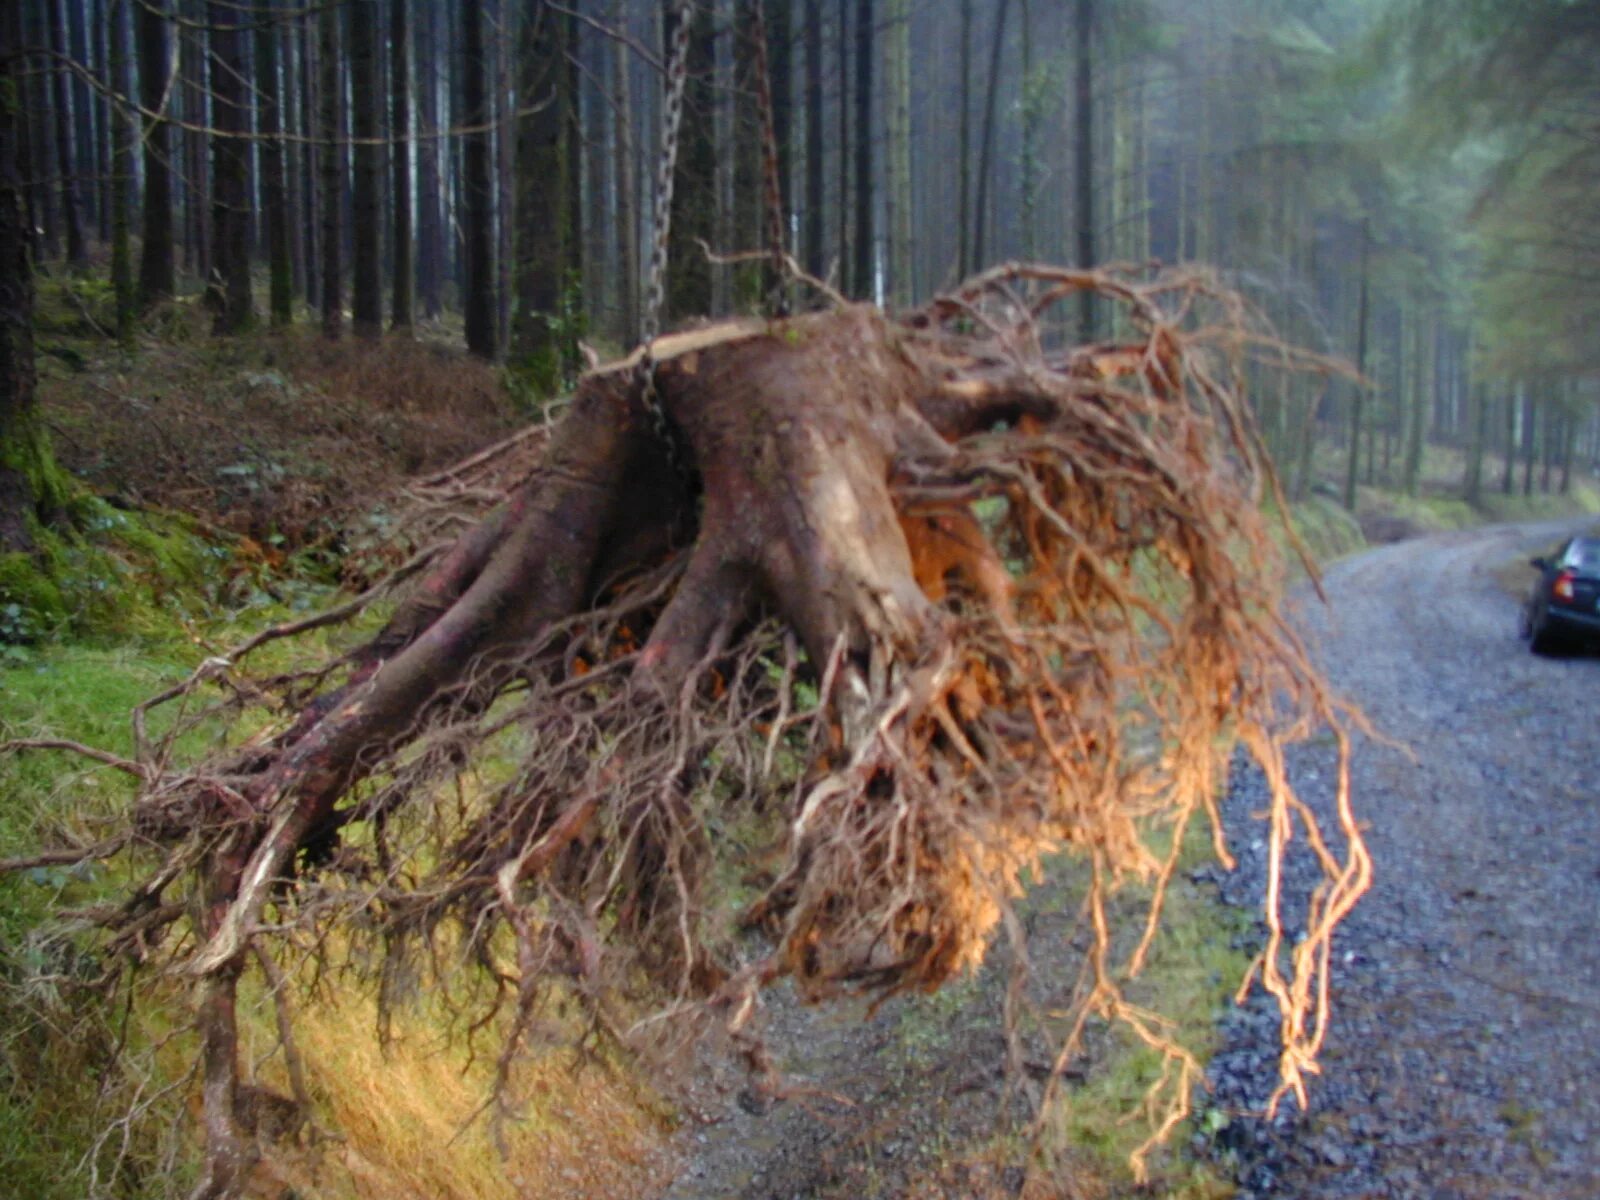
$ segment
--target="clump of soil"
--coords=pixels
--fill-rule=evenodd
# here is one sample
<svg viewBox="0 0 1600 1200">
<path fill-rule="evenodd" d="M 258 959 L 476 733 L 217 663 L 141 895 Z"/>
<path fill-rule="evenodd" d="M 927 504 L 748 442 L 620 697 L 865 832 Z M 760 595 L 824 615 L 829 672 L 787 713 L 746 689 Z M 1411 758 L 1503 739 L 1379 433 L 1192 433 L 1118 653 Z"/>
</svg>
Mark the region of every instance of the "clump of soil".
<svg viewBox="0 0 1600 1200">
<path fill-rule="evenodd" d="M 516 422 L 495 368 L 441 344 L 390 338 L 380 343 L 328 342 L 308 329 L 219 341 L 203 337 L 151 340 L 130 354 L 111 350 L 102 342 L 81 343 L 74 354 L 48 354 L 41 359 L 41 393 L 58 458 L 94 491 L 120 506 L 171 508 L 283 550 L 341 543 L 360 516 L 409 476 L 448 464 L 501 436 Z"/>
</svg>

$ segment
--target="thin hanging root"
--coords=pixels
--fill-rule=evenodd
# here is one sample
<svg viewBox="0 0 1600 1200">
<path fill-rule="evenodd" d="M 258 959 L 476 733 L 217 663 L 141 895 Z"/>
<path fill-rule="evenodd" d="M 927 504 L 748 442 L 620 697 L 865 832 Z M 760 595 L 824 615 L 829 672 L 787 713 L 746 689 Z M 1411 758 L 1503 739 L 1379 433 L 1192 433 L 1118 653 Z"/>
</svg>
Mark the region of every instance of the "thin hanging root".
<svg viewBox="0 0 1600 1200">
<path fill-rule="evenodd" d="M 1092 946 L 1045 1097 L 1054 1099 L 1091 1015 L 1120 1022 L 1164 1059 L 1134 1169 L 1183 1117 L 1198 1064 L 1120 990 L 1149 954 L 1185 830 L 1200 810 L 1226 862 L 1214 795 L 1234 739 L 1259 760 L 1271 785 L 1269 943 L 1254 971 L 1283 1017 L 1282 1093 L 1302 1094 L 1329 1023 L 1329 938 L 1371 877 L 1348 792 L 1349 712 L 1330 694 L 1275 608 L 1286 574 L 1261 506 L 1278 492 L 1242 391 L 1248 369 L 1336 372 L 1336 364 L 1280 346 L 1242 300 L 1199 271 L 1149 275 L 1006 264 L 897 322 L 861 305 L 780 321 L 741 321 L 656 340 L 654 394 L 675 446 L 664 454 L 630 360 L 591 374 L 549 434 L 507 443 L 417 486 L 394 543 L 368 555 L 422 575 L 377 638 L 293 675 L 252 679 L 244 652 L 211 663 L 140 711 L 136 757 L 92 755 L 138 784 L 129 821 L 57 862 L 164 842 L 163 864 L 94 918 L 120 953 L 205 976 L 214 1046 L 205 1068 L 213 1157 L 238 1151 L 225 1111 L 239 1072 L 219 998 L 249 952 L 299 980 L 339 948 L 348 979 L 371 971 L 383 1020 L 398 982 L 433 975 L 440 1003 L 467 1032 L 511 1021 L 514 1039 L 547 994 L 573 997 L 608 1036 L 639 1050 L 717 1012 L 730 1017 L 740 1054 L 762 1063 L 755 1016 L 760 988 L 787 973 L 809 997 L 932 989 L 980 963 L 1025 879 L 1063 852 L 1090 858 Z M 1323 831 L 1287 786 L 1282 747 L 1324 725 L 1339 735 L 1339 831 Z M 1301 835 L 1326 876 L 1298 945 L 1284 944 L 1279 883 L 1291 833 Z M 176 739 L 219 710 L 254 712 L 268 728 L 248 744 L 199 763 L 181 763 Z M 729 878 L 770 883 L 753 913 L 779 940 L 771 957 L 744 963 L 717 891 Z M 1116 342 L 1066 345 L 1058 309 L 1085 288 L 1115 312 Z M 1129 879 L 1152 887 L 1143 917 L 1119 929 L 1106 899 Z M 453 551 L 427 553 L 438 531 L 468 525 Z M 245 1168 L 217 1157 L 212 1176 L 236 1179 Z M 359 603 L 389 594 L 380 578 Z"/>
</svg>

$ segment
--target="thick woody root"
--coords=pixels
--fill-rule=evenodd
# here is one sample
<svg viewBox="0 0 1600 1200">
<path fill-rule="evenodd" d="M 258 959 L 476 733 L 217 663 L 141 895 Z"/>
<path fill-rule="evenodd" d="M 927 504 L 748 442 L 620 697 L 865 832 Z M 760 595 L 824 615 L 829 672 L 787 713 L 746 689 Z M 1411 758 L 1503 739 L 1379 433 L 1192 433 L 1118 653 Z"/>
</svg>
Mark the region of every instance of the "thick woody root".
<svg viewBox="0 0 1600 1200">
<path fill-rule="evenodd" d="M 790 974 L 807 996 L 932 988 L 979 963 L 1027 875 L 1063 849 L 1089 857 L 1096 883 L 1086 899 L 1096 934 L 1062 1068 L 1091 1014 L 1121 1019 L 1165 1055 L 1172 1072 L 1155 1131 L 1168 1131 L 1186 1107 L 1194 1060 L 1122 997 L 1120 983 L 1142 964 L 1186 827 L 1203 812 L 1226 859 L 1213 802 L 1228 738 L 1242 738 L 1277 784 L 1268 831 L 1274 857 L 1298 831 L 1327 870 L 1305 937 L 1291 951 L 1275 936 L 1257 971 L 1284 1013 L 1284 1087 L 1298 1092 L 1326 1029 L 1328 938 L 1366 883 L 1367 859 L 1343 792 L 1339 835 L 1326 838 L 1276 770 L 1285 740 L 1348 721 L 1275 611 L 1284 569 L 1260 510 L 1275 486 L 1242 397 L 1246 365 L 1332 370 L 1274 343 L 1237 299 L 1196 274 L 1149 279 L 1016 266 L 996 270 L 899 323 L 863 306 L 776 323 L 744 322 L 661 340 L 656 388 L 673 436 L 664 448 L 626 365 L 588 377 L 529 475 L 495 478 L 528 444 L 511 444 L 427 483 L 414 533 L 445 531 L 509 482 L 507 498 L 445 552 L 403 545 L 411 587 L 378 637 L 303 677 L 273 681 L 277 694 L 299 698 L 276 737 L 181 774 L 166 768 L 168 748 L 140 735 L 138 830 L 173 845 L 156 876 L 106 925 L 125 930 L 191 884 L 207 897 L 195 938 L 168 941 L 219 996 L 273 930 L 337 931 L 355 961 L 373 962 L 391 1000 L 424 964 L 473 955 L 487 985 L 450 989 L 469 1027 L 510 1012 L 503 1075 L 552 985 L 584 997 L 600 1030 L 622 1039 L 639 1005 L 729 1005 L 739 1028 L 760 984 Z M 772 955 L 743 963 L 707 887 L 751 848 L 731 832 L 752 808 L 779 815 L 787 829 L 770 887 L 747 917 L 776 934 Z M 1051 332 L 1057 305 L 1087 287 L 1109 301 L 1126 336 L 1113 345 L 1067 348 Z M 214 1161 L 230 1154 L 228 1005 L 216 1001 L 206 1076 Z M 1128 877 L 1153 882 L 1154 901 L 1129 955 L 1114 962 L 1105 896 Z M 220 681 L 256 698 L 233 659 L 214 663 L 166 700 Z"/>
</svg>

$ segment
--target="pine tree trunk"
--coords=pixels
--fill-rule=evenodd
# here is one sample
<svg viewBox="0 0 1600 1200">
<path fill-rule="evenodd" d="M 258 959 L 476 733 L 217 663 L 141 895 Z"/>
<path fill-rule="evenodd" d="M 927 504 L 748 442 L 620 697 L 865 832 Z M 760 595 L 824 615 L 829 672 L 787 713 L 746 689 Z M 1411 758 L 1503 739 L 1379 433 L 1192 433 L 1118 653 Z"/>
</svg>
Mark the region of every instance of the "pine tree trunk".
<svg viewBox="0 0 1600 1200">
<path fill-rule="evenodd" d="M 1077 266 L 1086 269 L 1096 266 L 1094 189 L 1094 156 L 1095 110 L 1093 92 L 1093 45 L 1096 16 L 1094 0 L 1074 0 L 1074 75 L 1075 95 L 1074 118 L 1074 205 L 1077 234 Z M 1080 295 L 1077 338 L 1083 343 L 1094 341 L 1096 327 L 1093 291 L 1086 289 Z"/>
<path fill-rule="evenodd" d="M 490 112 L 486 95 L 487 65 L 485 52 L 483 0 L 462 0 L 461 84 L 463 136 L 463 168 L 465 261 L 463 306 L 468 350 L 479 357 L 492 360 L 497 356 L 497 305 L 495 296 L 497 276 L 494 259 L 493 192 L 494 188 L 488 122 Z"/>
<path fill-rule="evenodd" d="M 994 124 L 1009 0 L 999 0 L 996 15 L 980 140 L 976 201 L 974 207 L 974 227 L 972 251 L 975 266 L 981 269 L 987 260 L 987 221 L 989 205 L 989 183 L 993 170 Z"/>
<path fill-rule="evenodd" d="M 620 45 L 613 45 L 610 50 L 612 106 L 615 129 L 613 146 L 614 158 L 613 173 L 616 192 L 616 226 L 614 234 L 619 267 L 617 283 L 617 338 L 623 346 L 633 346 L 639 338 L 639 246 L 635 147 L 628 51 Z M 616 27 L 624 27 L 627 10 L 625 0 L 613 0 L 610 18 Z"/>
<path fill-rule="evenodd" d="M 873 194 L 872 147 L 873 143 L 872 104 L 875 51 L 875 17 L 873 0 L 857 0 L 855 47 L 855 109 L 856 115 L 854 187 L 855 191 L 854 248 L 855 263 L 853 283 L 856 295 L 869 301 L 876 299 L 876 245 Z"/>
<path fill-rule="evenodd" d="M 59 59 L 51 64 L 60 202 L 66 232 L 66 261 L 73 269 L 85 269 L 88 264 L 87 245 L 83 228 L 71 101 L 71 78 L 67 68 Z M 69 57 L 71 52 L 66 38 L 65 6 L 70 0 L 44 0 L 47 4 L 51 48 L 56 56 Z"/>
<path fill-rule="evenodd" d="M 441 210 L 439 117 L 439 6 L 429 3 L 421 11 L 416 27 L 416 68 L 418 131 L 417 166 L 417 265 L 419 298 L 423 317 L 436 320 L 443 312 L 442 289 L 445 256 L 443 218 Z"/>
<path fill-rule="evenodd" d="M 970 124 L 972 77 L 971 67 L 973 8 L 972 0 L 960 0 L 959 11 L 960 28 L 958 50 L 960 78 L 958 92 L 957 235 L 957 274 L 964 279 L 971 273 L 973 265 L 971 213 L 969 202 L 972 192 L 972 166 Z"/>
<path fill-rule="evenodd" d="M 888 0 L 886 20 L 887 24 L 885 117 L 887 129 L 886 209 L 888 295 L 893 306 L 908 306 L 916 292 L 913 276 L 910 108 L 910 0 Z"/>
<path fill-rule="evenodd" d="M 804 99 L 805 113 L 804 265 L 807 272 L 820 279 L 827 271 L 824 218 L 823 94 L 823 32 L 820 0 L 805 0 L 803 13 L 805 61 Z"/>
<path fill-rule="evenodd" d="M 408 58 L 410 41 L 409 0 L 390 0 L 391 68 L 390 83 L 392 102 L 390 159 L 392 168 L 391 197 L 393 228 L 392 326 L 396 331 L 410 332 L 414 318 L 413 283 L 414 278 L 412 217 L 410 80 L 411 70 Z"/>
<path fill-rule="evenodd" d="M 513 318 L 511 364 L 542 400 L 560 392 L 571 354 L 572 329 L 564 311 L 564 293 L 572 281 L 572 239 L 569 192 L 575 186 L 567 130 L 573 117 L 567 57 L 569 52 L 568 19 L 545 0 L 528 0 L 520 27 L 518 96 L 526 97 L 517 120 L 514 287 L 516 306 Z"/>
<path fill-rule="evenodd" d="M 163 119 L 174 101 L 171 88 L 167 22 L 159 12 L 144 4 L 133 5 L 139 61 L 139 94 L 142 107 L 148 115 L 143 118 L 144 174 L 141 256 L 139 274 L 139 303 L 146 307 L 175 295 L 176 285 L 173 237 L 173 199 L 170 159 L 171 151 L 170 125 Z"/>
<path fill-rule="evenodd" d="M 380 172 L 382 151 L 379 144 L 378 107 L 380 100 L 376 63 L 377 54 L 376 0 L 348 0 L 350 45 L 349 49 L 353 172 L 352 330 L 358 338 L 373 340 L 382 335 Z"/>
<path fill-rule="evenodd" d="M 284 143 L 282 138 L 284 97 L 279 68 L 280 19 L 276 16 L 258 21 L 255 28 L 257 96 L 261 160 L 262 225 L 269 270 L 269 308 L 271 324 L 281 329 L 292 322 L 293 272 L 290 238 Z"/>
<path fill-rule="evenodd" d="M 49 481 L 55 477 L 43 423 L 37 408 L 33 331 L 33 284 L 24 216 L 23 186 L 17 154 L 18 132 L 27 117 L 18 100 L 23 94 L 23 30 L 19 5 L 0 6 L 0 553 L 22 552 L 34 549 L 33 525 L 50 519 L 60 497 L 52 496 Z"/>
<path fill-rule="evenodd" d="M 673 194 L 664 316 L 671 321 L 710 314 L 713 300 L 711 266 L 701 245 L 711 245 L 715 235 L 717 162 L 713 122 L 710 118 L 714 103 L 714 26 L 709 11 L 696 7 L 688 40 L 688 73 Z M 664 0 L 664 45 L 670 46 L 674 19 L 672 0 Z"/>
<path fill-rule="evenodd" d="M 209 0 L 208 9 L 210 52 L 214 67 L 212 74 L 213 243 L 212 258 L 218 276 L 210 296 L 216 312 L 214 332 L 225 335 L 243 332 L 253 320 L 249 254 L 251 206 L 248 175 L 248 90 L 250 86 L 239 9 L 229 0 Z"/>
<path fill-rule="evenodd" d="M 133 184 L 135 131 L 131 111 L 119 105 L 111 115 L 110 216 L 111 273 L 115 297 L 117 337 L 125 344 L 132 340 L 137 307 L 137 298 L 133 274 L 130 222 Z M 129 96 L 133 93 L 126 5 L 113 4 L 107 32 L 108 78 L 117 95 Z"/>
<path fill-rule="evenodd" d="M 57 176 L 52 67 L 47 53 L 42 52 L 49 44 L 48 17 L 41 4 L 17 4 L 22 22 L 20 45 L 34 50 L 19 85 L 25 98 L 20 123 L 26 125 L 29 150 L 28 173 L 29 209 L 39 231 L 37 261 L 55 260 L 60 254 L 59 218 L 55 182 Z"/>
<path fill-rule="evenodd" d="M 1513 492 L 1515 471 L 1517 422 L 1521 386 L 1520 382 L 1505 399 L 1504 452 L 1501 486 L 1502 493 L 1509 496 Z"/>
<path fill-rule="evenodd" d="M 321 237 L 320 267 L 321 283 L 321 327 L 325 338 L 338 339 L 343 333 L 342 255 L 342 231 L 341 210 L 345 173 L 341 102 L 342 84 L 339 72 L 340 54 L 340 8 L 327 4 L 319 12 L 318 69 L 319 110 Z"/>
</svg>

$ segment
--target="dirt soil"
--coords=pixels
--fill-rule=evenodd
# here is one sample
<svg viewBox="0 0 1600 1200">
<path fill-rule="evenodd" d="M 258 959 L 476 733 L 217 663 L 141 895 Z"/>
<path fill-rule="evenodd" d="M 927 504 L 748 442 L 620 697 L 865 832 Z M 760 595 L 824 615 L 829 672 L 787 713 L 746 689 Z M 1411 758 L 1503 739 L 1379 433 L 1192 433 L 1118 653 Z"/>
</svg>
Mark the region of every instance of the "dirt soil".
<svg viewBox="0 0 1600 1200">
<path fill-rule="evenodd" d="M 1341 562 L 1327 574 L 1328 605 L 1299 605 L 1330 678 L 1398 745 L 1365 740 L 1356 753 L 1354 786 L 1376 865 L 1376 885 L 1336 940 L 1336 1020 L 1308 1115 L 1287 1114 L 1274 1123 L 1235 1119 L 1217 1136 L 1216 1154 L 1237 1169 L 1243 1197 L 1600 1197 L 1600 825 L 1596 825 L 1600 734 L 1591 706 L 1600 689 L 1600 655 L 1537 658 L 1516 635 L 1518 597 L 1533 573 L 1520 565 L 1584 524 L 1568 522 L 1501 526 L 1399 543 Z M 1230 1019 L 1230 1044 L 1211 1067 L 1221 1111 L 1259 1099 L 1272 1069 L 1273 1014 L 1258 1005 Z M 1318 803 L 1326 802 L 1333 755 L 1313 746 L 1294 763 L 1295 782 Z M 1239 874 L 1221 881 L 1226 897 L 1253 905 L 1262 878 L 1260 856 L 1248 848 Z M 1238 779 L 1228 806 L 1233 821 L 1261 803 L 1259 779 Z"/>
</svg>

